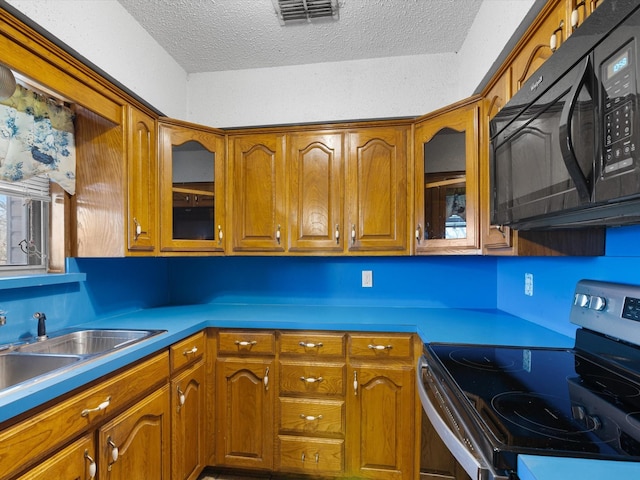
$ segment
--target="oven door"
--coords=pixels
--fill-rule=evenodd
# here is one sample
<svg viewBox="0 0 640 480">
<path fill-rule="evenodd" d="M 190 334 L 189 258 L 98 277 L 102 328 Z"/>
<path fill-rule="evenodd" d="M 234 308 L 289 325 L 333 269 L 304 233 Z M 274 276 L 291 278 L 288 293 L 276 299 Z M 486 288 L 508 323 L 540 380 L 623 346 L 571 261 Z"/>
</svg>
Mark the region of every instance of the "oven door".
<svg viewBox="0 0 640 480">
<path fill-rule="evenodd" d="M 418 363 L 417 374 L 417 388 L 423 409 L 433 427 L 452 454 L 465 471 L 472 479 L 487 480 L 508 480 L 509 476 L 500 474 L 493 469 L 490 461 L 484 458 L 477 440 L 468 434 L 463 416 L 460 411 L 454 408 L 451 399 L 452 392 L 441 382 L 436 381 L 437 375 L 429 365 L 425 356 L 421 356 Z"/>
</svg>

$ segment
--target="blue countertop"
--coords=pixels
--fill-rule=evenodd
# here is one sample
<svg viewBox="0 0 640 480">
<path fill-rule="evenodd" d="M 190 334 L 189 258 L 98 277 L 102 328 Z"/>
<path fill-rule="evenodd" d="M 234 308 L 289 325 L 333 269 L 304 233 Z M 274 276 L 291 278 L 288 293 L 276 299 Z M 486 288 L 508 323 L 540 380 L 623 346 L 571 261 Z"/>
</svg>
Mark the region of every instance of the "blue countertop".
<svg viewBox="0 0 640 480">
<path fill-rule="evenodd" d="M 166 307 L 141 310 L 98 320 L 77 326 L 84 328 L 116 328 L 159 329 L 167 331 L 141 343 L 75 367 L 70 371 L 36 383 L 18 392 L 0 394 L 0 423 L 147 356 L 207 327 L 240 328 L 398 332 L 417 332 L 424 342 L 449 342 L 474 344 L 573 347 L 574 339 L 498 310 L 479 310 L 407 307 L 380 307 L 233 303 L 213 304 Z M 611 472 L 609 462 L 592 461 L 588 462 L 572 459 L 523 456 L 521 480 L 555 480 L 559 476 L 550 476 L 553 470 L 571 469 L 572 474 L 585 478 L 602 478 Z M 621 464 L 640 476 L 640 464 L 626 463 Z"/>
</svg>

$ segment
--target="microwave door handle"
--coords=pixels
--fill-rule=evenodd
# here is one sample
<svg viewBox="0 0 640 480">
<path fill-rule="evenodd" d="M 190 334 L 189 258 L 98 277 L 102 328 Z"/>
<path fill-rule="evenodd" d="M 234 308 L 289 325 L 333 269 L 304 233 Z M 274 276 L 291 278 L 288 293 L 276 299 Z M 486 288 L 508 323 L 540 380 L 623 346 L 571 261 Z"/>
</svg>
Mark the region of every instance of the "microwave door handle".
<svg viewBox="0 0 640 480">
<path fill-rule="evenodd" d="M 587 58 L 581 71 L 578 80 L 572 87 L 569 93 L 569 97 L 562 110 L 560 120 L 559 130 L 560 148 L 563 160 L 570 176 L 573 181 L 581 203 L 588 203 L 591 197 L 591 193 L 588 181 L 580 167 L 574 150 L 571 125 L 574 110 L 581 90 L 585 86 L 593 97 L 591 85 L 592 71 L 590 58 Z"/>
</svg>

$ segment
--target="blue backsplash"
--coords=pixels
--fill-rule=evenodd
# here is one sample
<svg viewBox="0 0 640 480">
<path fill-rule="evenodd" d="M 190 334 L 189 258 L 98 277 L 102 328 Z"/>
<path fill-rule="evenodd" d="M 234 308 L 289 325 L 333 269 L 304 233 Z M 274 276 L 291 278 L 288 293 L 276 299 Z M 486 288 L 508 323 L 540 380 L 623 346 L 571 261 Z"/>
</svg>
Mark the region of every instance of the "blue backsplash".
<svg viewBox="0 0 640 480">
<path fill-rule="evenodd" d="M 577 281 L 584 278 L 640 284 L 640 226 L 608 229 L 606 257 L 525 258 L 465 256 L 391 257 L 208 257 L 170 258 L 68 259 L 68 272 L 85 272 L 87 281 L 56 285 L 0 290 L 0 310 L 6 311 L 7 325 L 0 328 L 0 344 L 35 334 L 36 322 L 31 318 L 35 311 L 45 311 L 49 329 L 54 330 L 143 308 L 173 304 L 224 302 L 244 302 L 353 305 L 416 306 L 439 308 L 498 308 L 571 336 L 575 328 L 567 321 L 573 290 Z M 361 270 L 373 270 L 373 288 L 361 288 Z M 528 272 L 534 277 L 534 296 L 524 294 L 524 277 Z"/>
</svg>

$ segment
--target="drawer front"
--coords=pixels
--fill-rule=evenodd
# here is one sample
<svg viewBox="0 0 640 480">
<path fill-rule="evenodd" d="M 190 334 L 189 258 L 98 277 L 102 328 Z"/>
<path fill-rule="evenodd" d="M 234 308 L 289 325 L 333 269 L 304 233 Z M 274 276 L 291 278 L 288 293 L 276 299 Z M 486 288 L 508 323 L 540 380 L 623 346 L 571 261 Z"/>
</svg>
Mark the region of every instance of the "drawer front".
<svg viewBox="0 0 640 480">
<path fill-rule="evenodd" d="M 248 330 L 230 330 L 218 332 L 218 354 L 223 355 L 256 355 L 275 354 L 275 334 L 272 332 L 259 332 Z"/>
<path fill-rule="evenodd" d="M 340 474 L 344 469 L 344 441 L 339 439 L 322 439 L 306 437 L 279 436 L 280 467 L 281 471 L 300 472 L 310 474 Z"/>
<path fill-rule="evenodd" d="M 344 356 L 345 352 L 345 336 L 342 334 L 329 334 L 317 332 L 303 332 L 297 333 L 286 332 L 280 334 L 280 353 L 285 354 L 316 356 L 320 357 L 325 356 Z"/>
<path fill-rule="evenodd" d="M 327 434 L 344 435 L 345 417 L 345 402 L 338 400 L 324 400 L 301 398 L 284 398 L 280 397 L 280 431 L 285 432 L 310 435 L 323 434 Z"/>
<path fill-rule="evenodd" d="M 354 334 L 350 336 L 349 353 L 351 357 L 378 358 L 411 359 L 413 355 L 413 338 L 411 334 L 403 334 L 399 335 L 380 333 L 373 333 L 371 334 Z"/>
<path fill-rule="evenodd" d="M 280 364 L 280 395 L 292 394 L 313 395 L 344 395 L 344 386 L 345 364 L 340 364 L 312 363 L 306 362 L 302 363 L 281 361 Z"/>
<path fill-rule="evenodd" d="M 5 478 L 10 472 L 18 470 L 40 459 L 42 455 L 63 444 L 83 431 L 102 422 L 134 401 L 153 388 L 168 382 L 169 366 L 168 353 L 166 351 L 105 380 L 97 385 L 79 393 L 7 429 L 0 432 L 0 478 Z"/>
<path fill-rule="evenodd" d="M 170 347 L 170 353 L 171 371 L 173 372 L 178 370 L 197 361 L 203 357 L 205 349 L 205 337 L 204 332 L 200 332 L 175 344 Z"/>
</svg>

